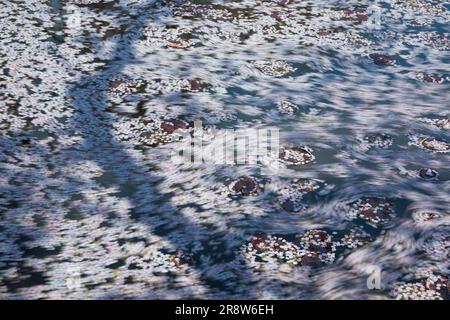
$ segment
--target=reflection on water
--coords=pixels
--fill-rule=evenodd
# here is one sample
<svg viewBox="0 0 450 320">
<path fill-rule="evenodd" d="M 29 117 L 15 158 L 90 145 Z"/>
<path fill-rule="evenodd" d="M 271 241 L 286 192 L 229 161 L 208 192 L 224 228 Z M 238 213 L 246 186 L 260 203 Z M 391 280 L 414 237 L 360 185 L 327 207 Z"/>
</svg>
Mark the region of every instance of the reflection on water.
<svg viewBox="0 0 450 320">
<path fill-rule="evenodd" d="M 0 45 L 0 298 L 142 298 L 427 299 L 448 299 L 449 291 L 450 118 L 448 4 L 433 0 L 394 1 L 357 1 L 242 0 L 232 1 L 85 0 L 51 1 L 2 1 Z M 192 133 L 197 119 L 202 119 L 201 136 L 207 140 L 222 133 L 214 129 L 280 129 L 280 154 L 270 161 L 280 164 L 276 171 L 259 164 L 236 165 L 176 162 L 171 157 L 182 132 Z M 373 270 L 379 270 L 380 287 L 367 285 Z"/>
</svg>

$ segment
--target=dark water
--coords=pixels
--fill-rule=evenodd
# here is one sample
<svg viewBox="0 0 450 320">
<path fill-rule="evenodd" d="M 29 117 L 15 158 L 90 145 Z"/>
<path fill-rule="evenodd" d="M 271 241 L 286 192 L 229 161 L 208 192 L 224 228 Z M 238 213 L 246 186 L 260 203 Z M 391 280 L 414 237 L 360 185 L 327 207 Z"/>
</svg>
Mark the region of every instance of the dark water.
<svg viewBox="0 0 450 320">
<path fill-rule="evenodd" d="M 336 1 L 258 0 L 224 1 L 75 0 L 71 1 L 0 0 L 0 291 L 0 297 L 10 299 L 212 298 L 251 299 L 448 299 L 450 174 L 449 3 L 442 1 Z M 227 129 L 279 129 L 281 151 L 267 160 L 278 169 L 264 164 L 228 165 L 208 161 L 198 164 L 174 161 L 171 155 L 180 145 L 178 132 L 192 133 L 194 120 L 203 120 L 200 134 L 212 149 Z"/>
</svg>

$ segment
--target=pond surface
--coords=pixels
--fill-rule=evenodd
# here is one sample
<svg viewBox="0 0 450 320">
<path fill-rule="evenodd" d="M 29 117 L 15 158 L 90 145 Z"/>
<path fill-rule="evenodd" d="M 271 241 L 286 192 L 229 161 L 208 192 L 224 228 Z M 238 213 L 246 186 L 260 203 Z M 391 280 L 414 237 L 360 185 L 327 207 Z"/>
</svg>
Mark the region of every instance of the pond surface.
<svg viewBox="0 0 450 320">
<path fill-rule="evenodd" d="M 235 1 L 79 0 L 0 0 L 0 299 L 178 299 L 448 299 L 450 234 L 450 51 L 448 2 L 423 0 L 353 1 L 247 0 Z M 206 160 L 202 163 L 172 157 L 189 136 L 202 137 L 206 148 L 217 150 L 230 130 L 244 130 L 279 130 L 279 152 L 268 152 L 263 161 L 238 163 Z"/>
</svg>

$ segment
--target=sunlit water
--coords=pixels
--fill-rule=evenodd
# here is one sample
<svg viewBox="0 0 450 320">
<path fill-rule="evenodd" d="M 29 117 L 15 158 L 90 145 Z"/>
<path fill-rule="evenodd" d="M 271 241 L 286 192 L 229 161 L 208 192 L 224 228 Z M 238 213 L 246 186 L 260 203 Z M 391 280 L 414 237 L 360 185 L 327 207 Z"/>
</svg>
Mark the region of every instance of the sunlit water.
<svg viewBox="0 0 450 320">
<path fill-rule="evenodd" d="M 244 0 L 240 1 L 56 0 L 0 0 L 0 298 L 59 298 L 110 298 L 357 299 L 448 299 L 450 172 L 450 75 L 449 4 L 443 1 L 360 1 Z M 224 133 L 213 129 L 279 128 L 282 150 L 293 150 L 298 162 L 281 155 L 269 161 L 280 165 L 277 171 L 262 164 L 232 165 L 179 163 L 171 157 L 179 142 L 175 128 L 190 133 L 194 120 L 202 119 L 205 140 Z"/>
</svg>

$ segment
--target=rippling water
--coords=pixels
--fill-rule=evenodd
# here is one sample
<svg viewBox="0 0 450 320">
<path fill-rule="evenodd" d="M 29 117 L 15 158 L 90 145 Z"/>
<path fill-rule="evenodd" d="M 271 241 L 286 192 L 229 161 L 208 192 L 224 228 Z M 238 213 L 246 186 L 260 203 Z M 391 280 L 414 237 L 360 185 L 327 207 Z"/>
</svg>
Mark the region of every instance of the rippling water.
<svg viewBox="0 0 450 320">
<path fill-rule="evenodd" d="M 235 1 L 79 0 L 0 0 L 0 291 L 1 299 L 110 298 L 349 299 L 449 299 L 450 113 L 449 2 L 424 0 L 354 1 L 247 0 Z M 280 129 L 281 153 L 269 161 L 280 164 L 278 170 L 269 170 L 262 164 L 233 165 L 173 162 L 172 153 L 179 143 L 178 132 L 192 132 L 195 119 L 204 121 L 200 134 L 210 141 L 224 133 L 218 129 Z"/>
</svg>

